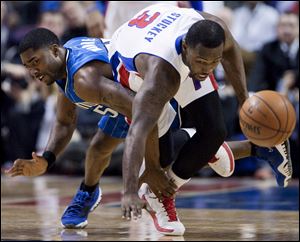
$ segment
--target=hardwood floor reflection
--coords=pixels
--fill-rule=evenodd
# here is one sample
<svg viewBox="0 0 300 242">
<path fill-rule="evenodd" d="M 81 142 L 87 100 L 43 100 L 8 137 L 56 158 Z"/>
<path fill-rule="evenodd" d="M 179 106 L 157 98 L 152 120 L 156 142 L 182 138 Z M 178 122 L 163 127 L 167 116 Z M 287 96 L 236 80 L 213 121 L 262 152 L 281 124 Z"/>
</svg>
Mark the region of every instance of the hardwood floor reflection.
<svg viewBox="0 0 300 242">
<path fill-rule="evenodd" d="M 253 210 L 229 209 L 217 209 L 177 208 L 179 216 L 186 228 L 185 236 L 164 236 L 156 231 L 149 215 L 144 211 L 141 219 L 137 221 L 129 221 L 122 220 L 119 205 L 120 191 L 122 186 L 120 178 L 105 178 L 100 185 L 104 193 L 103 202 L 89 217 L 89 224 L 85 229 L 77 230 L 64 230 L 60 224 L 60 217 L 69 201 L 75 193 L 80 182 L 81 178 L 49 177 L 45 176 L 31 179 L 25 178 L 14 179 L 1 177 L 1 240 L 80 240 L 123 241 L 134 240 L 181 241 L 188 240 L 203 241 L 254 240 L 258 241 L 265 240 L 274 241 L 299 240 L 299 211 Z M 193 179 L 193 184 L 201 184 L 202 180 Z"/>
</svg>

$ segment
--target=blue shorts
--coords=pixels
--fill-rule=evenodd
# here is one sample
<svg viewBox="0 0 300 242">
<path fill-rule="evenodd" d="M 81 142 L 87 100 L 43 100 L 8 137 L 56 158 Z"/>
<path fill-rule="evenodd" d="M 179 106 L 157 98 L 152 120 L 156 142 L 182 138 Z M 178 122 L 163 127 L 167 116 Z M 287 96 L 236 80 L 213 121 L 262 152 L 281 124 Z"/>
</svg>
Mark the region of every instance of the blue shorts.
<svg viewBox="0 0 300 242">
<path fill-rule="evenodd" d="M 106 134 L 111 136 L 111 137 L 123 139 L 126 138 L 128 132 L 129 126 L 129 125 L 125 120 L 125 116 L 124 116 L 120 114 L 119 113 L 117 117 L 111 117 L 110 115 L 106 115 L 102 116 L 102 117 L 98 123 L 98 127 Z"/>
<path fill-rule="evenodd" d="M 124 116 L 120 114 L 119 113 L 117 117 L 112 117 L 109 115 L 104 115 L 98 123 L 98 127 L 106 134 L 112 136 L 110 137 L 118 138 L 122 138 L 122 139 L 126 138 L 129 129 L 129 125 L 125 120 L 125 116 Z M 176 112 L 177 113 L 173 122 L 170 128 L 174 130 L 176 130 L 180 128 L 181 122 L 177 103 L 173 98 L 170 102 L 172 106 Z"/>
</svg>

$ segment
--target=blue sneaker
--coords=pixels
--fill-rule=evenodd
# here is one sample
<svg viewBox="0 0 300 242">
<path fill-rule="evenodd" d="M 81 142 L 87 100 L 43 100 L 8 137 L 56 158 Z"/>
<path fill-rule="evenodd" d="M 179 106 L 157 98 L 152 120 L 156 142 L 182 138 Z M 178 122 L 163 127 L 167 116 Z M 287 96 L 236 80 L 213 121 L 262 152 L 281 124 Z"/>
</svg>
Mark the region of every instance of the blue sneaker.
<svg viewBox="0 0 300 242">
<path fill-rule="evenodd" d="M 293 173 L 292 164 L 290 153 L 290 147 L 288 139 L 281 144 L 274 146 L 276 147 L 268 148 L 256 146 L 255 152 L 257 157 L 262 159 L 268 161 L 268 162 L 272 168 L 275 174 L 277 182 L 278 185 L 282 187 L 287 187 L 289 182 L 292 177 L 292 171 Z"/>
<path fill-rule="evenodd" d="M 94 210 L 99 204 L 101 199 L 101 190 L 99 186 L 98 185 L 94 192 L 90 194 L 86 191 L 80 190 L 80 187 L 77 192 L 77 193 L 70 204 L 68 206 L 64 212 L 61 219 L 61 225 L 65 228 L 82 228 L 86 227 L 88 223 L 87 218 L 88 218 L 88 214 Z"/>
</svg>

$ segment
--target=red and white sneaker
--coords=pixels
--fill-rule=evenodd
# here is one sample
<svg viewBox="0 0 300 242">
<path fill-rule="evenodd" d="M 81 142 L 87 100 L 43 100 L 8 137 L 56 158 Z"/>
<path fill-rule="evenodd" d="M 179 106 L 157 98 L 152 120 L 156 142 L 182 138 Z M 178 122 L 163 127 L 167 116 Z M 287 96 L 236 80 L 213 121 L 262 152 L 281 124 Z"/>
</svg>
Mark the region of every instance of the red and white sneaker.
<svg viewBox="0 0 300 242">
<path fill-rule="evenodd" d="M 175 198 L 165 198 L 161 201 L 157 198 L 155 194 L 151 191 L 148 185 L 145 183 L 143 183 L 139 191 L 140 198 L 146 201 L 148 206 L 147 206 L 146 210 L 151 216 L 153 220 L 156 229 L 159 232 L 166 235 L 176 235 L 180 236 L 184 234 L 185 230 L 184 225 L 180 221 L 177 215 L 175 205 Z"/>
<path fill-rule="evenodd" d="M 216 154 L 208 163 L 209 166 L 218 174 L 223 177 L 228 177 L 232 175 L 234 171 L 235 167 L 235 162 L 233 154 L 230 148 L 226 142 L 224 142 L 219 149 Z"/>
</svg>

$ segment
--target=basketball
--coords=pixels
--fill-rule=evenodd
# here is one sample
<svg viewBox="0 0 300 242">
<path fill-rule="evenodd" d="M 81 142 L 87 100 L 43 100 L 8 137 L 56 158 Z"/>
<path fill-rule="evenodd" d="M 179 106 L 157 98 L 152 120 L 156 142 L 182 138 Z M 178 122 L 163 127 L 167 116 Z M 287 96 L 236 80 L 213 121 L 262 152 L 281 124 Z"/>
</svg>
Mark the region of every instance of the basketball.
<svg viewBox="0 0 300 242">
<path fill-rule="evenodd" d="M 251 142 L 257 145 L 265 147 L 272 147 L 281 143 L 290 137 L 295 127 L 296 121 L 296 114 L 293 106 L 287 98 L 277 92 L 268 90 L 264 90 L 253 94 L 252 96 L 245 101 L 239 113 L 239 122 L 243 133 Z"/>
</svg>

